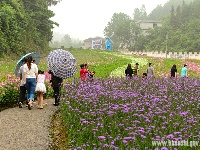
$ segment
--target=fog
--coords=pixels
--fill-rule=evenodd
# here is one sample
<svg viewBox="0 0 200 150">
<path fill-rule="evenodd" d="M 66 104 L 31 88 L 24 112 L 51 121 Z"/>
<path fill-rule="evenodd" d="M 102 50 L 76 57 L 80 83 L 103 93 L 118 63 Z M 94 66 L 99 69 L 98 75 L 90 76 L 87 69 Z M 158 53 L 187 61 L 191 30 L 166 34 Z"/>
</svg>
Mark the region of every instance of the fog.
<svg viewBox="0 0 200 150">
<path fill-rule="evenodd" d="M 51 19 L 59 24 L 59 27 L 56 27 L 52 30 L 61 34 L 66 34 L 70 35 L 70 37 L 82 40 L 86 39 L 86 38 L 99 36 L 104 37 L 103 32 L 104 29 L 107 24 L 111 19 L 113 14 L 121 12 L 133 17 L 133 13 L 135 8 L 140 8 L 143 4 L 145 5 L 147 14 L 149 14 L 157 5 L 161 4 L 161 5 L 165 4 L 168 0 L 142 0 L 138 1 L 134 0 L 102 0 L 98 1 L 90 0 L 63 0 L 55 6 L 51 6 L 50 8 L 55 14 L 55 16 Z"/>
</svg>

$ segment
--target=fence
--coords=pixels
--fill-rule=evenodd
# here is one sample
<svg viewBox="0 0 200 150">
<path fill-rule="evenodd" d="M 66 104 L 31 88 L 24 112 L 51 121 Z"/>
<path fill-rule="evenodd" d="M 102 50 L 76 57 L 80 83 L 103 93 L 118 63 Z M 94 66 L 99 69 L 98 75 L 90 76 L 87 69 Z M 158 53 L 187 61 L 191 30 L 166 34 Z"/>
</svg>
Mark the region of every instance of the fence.
<svg viewBox="0 0 200 150">
<path fill-rule="evenodd" d="M 168 52 L 166 55 L 166 52 L 150 51 L 152 52 L 139 51 L 135 52 L 137 51 L 129 51 L 125 50 L 127 51 L 120 51 L 125 54 L 137 55 L 150 56 L 154 57 L 167 58 L 172 58 L 187 59 L 199 59 L 200 61 L 200 53 L 198 52 Z"/>
</svg>

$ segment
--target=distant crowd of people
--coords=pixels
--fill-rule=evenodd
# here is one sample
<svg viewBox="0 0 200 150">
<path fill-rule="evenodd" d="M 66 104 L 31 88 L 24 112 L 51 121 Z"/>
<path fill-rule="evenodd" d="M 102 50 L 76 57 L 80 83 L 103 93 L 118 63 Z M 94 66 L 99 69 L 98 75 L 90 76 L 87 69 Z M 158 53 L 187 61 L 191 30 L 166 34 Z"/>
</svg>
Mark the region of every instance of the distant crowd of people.
<svg viewBox="0 0 200 150">
<path fill-rule="evenodd" d="M 131 64 L 128 64 L 127 68 L 125 69 L 125 73 L 126 77 L 130 77 L 130 78 L 134 76 L 138 76 L 139 70 L 139 65 L 140 64 L 136 63 L 134 68 L 131 67 Z M 149 63 L 149 67 L 147 68 L 147 72 L 145 72 L 142 74 L 142 78 L 148 78 L 155 77 L 154 72 L 154 68 L 152 67 L 152 63 Z M 184 64 L 183 68 L 181 70 L 181 77 L 185 77 L 189 76 L 187 74 L 187 64 Z M 171 77 L 174 78 L 172 77 L 177 77 L 177 69 L 175 63 L 172 67 L 170 73 L 171 71 Z"/>
</svg>

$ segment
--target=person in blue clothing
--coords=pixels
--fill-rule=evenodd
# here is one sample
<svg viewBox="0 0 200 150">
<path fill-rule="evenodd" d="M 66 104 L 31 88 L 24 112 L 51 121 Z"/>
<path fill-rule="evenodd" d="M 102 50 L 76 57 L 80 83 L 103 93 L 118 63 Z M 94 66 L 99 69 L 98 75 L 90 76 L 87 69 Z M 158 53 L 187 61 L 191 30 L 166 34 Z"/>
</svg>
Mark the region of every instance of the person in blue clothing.
<svg viewBox="0 0 200 150">
<path fill-rule="evenodd" d="M 184 66 L 181 71 L 181 77 L 187 77 L 188 76 L 187 73 L 187 64 L 184 64 Z"/>
</svg>

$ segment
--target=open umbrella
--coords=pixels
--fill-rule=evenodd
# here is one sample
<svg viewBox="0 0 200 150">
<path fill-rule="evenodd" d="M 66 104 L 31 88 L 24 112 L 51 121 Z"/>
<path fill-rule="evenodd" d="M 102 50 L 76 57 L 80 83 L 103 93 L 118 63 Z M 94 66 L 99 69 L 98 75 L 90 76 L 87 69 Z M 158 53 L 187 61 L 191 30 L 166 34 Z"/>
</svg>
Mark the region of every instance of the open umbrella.
<svg viewBox="0 0 200 150">
<path fill-rule="evenodd" d="M 54 75 L 55 76 L 59 77 L 65 79 L 63 78 L 68 78 L 73 77 L 77 69 L 77 62 L 76 60 L 70 52 L 60 49 L 56 50 L 51 51 L 47 58 L 47 61 L 49 69 L 51 70 Z"/>
<path fill-rule="evenodd" d="M 15 70 L 14 72 L 17 77 L 19 76 L 19 70 L 21 66 L 25 63 L 25 58 L 29 58 L 27 57 L 32 56 L 35 61 L 36 64 L 38 65 L 40 61 L 40 53 L 38 52 L 33 52 L 29 53 L 25 55 L 20 58 L 16 65 Z"/>
</svg>

